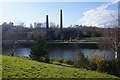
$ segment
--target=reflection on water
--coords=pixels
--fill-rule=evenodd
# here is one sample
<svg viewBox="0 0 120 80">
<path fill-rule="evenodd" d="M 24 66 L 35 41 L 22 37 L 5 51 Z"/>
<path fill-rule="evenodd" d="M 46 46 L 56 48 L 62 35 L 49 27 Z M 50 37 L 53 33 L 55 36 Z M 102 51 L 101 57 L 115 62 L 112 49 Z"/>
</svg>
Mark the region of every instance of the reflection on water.
<svg viewBox="0 0 120 80">
<path fill-rule="evenodd" d="M 16 49 L 15 55 L 18 56 L 29 56 L 31 49 L 29 48 L 18 48 L 20 49 Z"/>
<path fill-rule="evenodd" d="M 66 48 L 51 48 L 47 51 L 49 52 L 48 56 L 51 58 L 58 58 L 56 59 L 65 58 L 63 59 L 69 58 L 73 60 L 76 60 L 77 56 L 77 52 L 78 53 L 80 49 L 76 49 Z M 114 58 L 114 52 L 106 51 L 105 52 L 101 50 L 95 49 L 81 49 L 81 50 L 85 57 L 88 57 L 89 59 L 93 57 L 103 57 L 104 59 L 104 54 L 106 59 L 110 59 Z M 16 48 L 15 56 L 29 56 L 30 52 L 30 48 L 18 48 L 17 50 Z M 12 50 L 3 50 L 3 54 L 6 55 Z"/>
</svg>

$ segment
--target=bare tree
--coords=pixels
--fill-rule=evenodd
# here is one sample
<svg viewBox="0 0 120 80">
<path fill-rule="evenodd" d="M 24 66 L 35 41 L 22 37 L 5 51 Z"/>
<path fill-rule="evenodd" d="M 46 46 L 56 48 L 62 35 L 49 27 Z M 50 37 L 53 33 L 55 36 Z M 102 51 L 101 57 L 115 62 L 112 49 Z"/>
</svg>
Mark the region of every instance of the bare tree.
<svg viewBox="0 0 120 80">
<path fill-rule="evenodd" d="M 110 49 L 111 48 L 114 52 L 115 50 L 115 59 L 118 59 L 120 54 L 120 43 L 119 45 L 120 41 L 120 35 L 119 31 L 120 31 L 118 27 L 114 27 L 116 28 L 113 28 L 113 30 L 109 32 L 111 43 Z"/>
<path fill-rule="evenodd" d="M 51 27 L 55 28 L 56 26 L 57 25 L 53 22 L 50 22 L 50 27 Z"/>
<path fill-rule="evenodd" d="M 26 26 L 24 22 L 21 22 L 17 25 L 21 27 L 25 27 Z"/>
<path fill-rule="evenodd" d="M 119 31 L 120 33 L 120 28 L 119 27 L 115 27 L 113 28 L 103 28 L 103 35 L 99 43 L 100 50 L 101 49 L 105 50 L 103 51 L 107 50 L 111 50 L 115 52 L 115 59 L 119 59 L 120 57 L 119 58 L 120 54 L 120 35 Z M 105 51 L 104 53 L 104 59 L 105 57 Z"/>
<path fill-rule="evenodd" d="M 33 28 L 32 24 L 30 24 L 30 28 Z"/>
</svg>

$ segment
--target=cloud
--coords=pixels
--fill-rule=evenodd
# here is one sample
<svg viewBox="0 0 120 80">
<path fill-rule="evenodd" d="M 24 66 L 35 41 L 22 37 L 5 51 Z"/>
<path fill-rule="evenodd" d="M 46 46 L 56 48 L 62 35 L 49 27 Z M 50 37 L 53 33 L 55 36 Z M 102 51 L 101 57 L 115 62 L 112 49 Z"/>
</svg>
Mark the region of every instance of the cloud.
<svg viewBox="0 0 120 80">
<path fill-rule="evenodd" d="M 110 5 L 112 4 L 110 3 L 106 3 L 108 4 L 104 4 L 99 7 L 97 7 L 97 10 L 101 10 L 105 9 Z"/>
<path fill-rule="evenodd" d="M 103 27 L 106 26 L 115 26 L 113 25 L 117 24 L 117 12 L 114 10 L 109 10 L 105 9 L 110 5 L 114 5 L 113 4 L 117 3 L 118 0 L 115 0 L 115 1 L 111 3 L 107 3 L 102 5 L 101 6 L 96 8 L 96 9 L 89 10 L 83 13 L 84 15 L 80 20 L 81 23 L 82 21 L 82 25 L 91 26 Z"/>
<path fill-rule="evenodd" d="M 115 4 L 119 2 L 120 0 L 115 0 L 111 3 L 114 4 Z"/>
</svg>

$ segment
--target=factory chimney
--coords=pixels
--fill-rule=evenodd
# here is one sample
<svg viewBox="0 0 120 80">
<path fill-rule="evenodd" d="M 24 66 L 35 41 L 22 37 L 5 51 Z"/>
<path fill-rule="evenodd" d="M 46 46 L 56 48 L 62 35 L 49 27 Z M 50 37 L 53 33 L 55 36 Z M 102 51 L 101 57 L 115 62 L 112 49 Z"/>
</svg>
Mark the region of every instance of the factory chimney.
<svg viewBox="0 0 120 80">
<path fill-rule="evenodd" d="M 60 10 L 60 26 L 61 30 L 63 27 L 62 16 L 62 10 Z"/>
<path fill-rule="evenodd" d="M 46 27 L 48 30 L 49 26 L 48 19 L 48 15 L 46 15 Z"/>
</svg>

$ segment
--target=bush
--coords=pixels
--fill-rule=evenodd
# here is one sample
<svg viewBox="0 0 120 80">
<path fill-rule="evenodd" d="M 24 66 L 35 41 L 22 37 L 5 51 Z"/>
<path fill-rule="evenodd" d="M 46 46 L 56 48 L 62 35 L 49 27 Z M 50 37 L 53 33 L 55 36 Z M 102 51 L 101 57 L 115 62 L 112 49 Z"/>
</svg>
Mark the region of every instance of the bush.
<svg viewBox="0 0 120 80">
<path fill-rule="evenodd" d="M 106 61 L 106 60 L 100 57 L 98 58 L 94 58 L 92 62 L 93 65 L 94 63 L 94 66 L 92 66 L 93 69 L 95 69 L 97 65 L 97 68 L 96 70 L 100 72 L 106 72 L 108 68 L 109 65 Z M 95 68 L 93 68 L 93 67 L 94 67 Z"/>
<path fill-rule="evenodd" d="M 106 62 L 109 64 L 107 71 L 109 74 L 113 74 L 119 76 L 120 76 L 120 60 L 116 60 L 114 59 Z"/>
<path fill-rule="evenodd" d="M 47 49 L 46 42 L 42 37 L 38 37 L 38 38 L 34 46 L 31 47 L 30 55 L 29 56 L 33 59 L 38 60 L 36 61 L 40 61 L 40 58 L 43 57 L 44 57 L 48 54 Z"/>
<path fill-rule="evenodd" d="M 81 49 L 78 54 L 78 57 L 75 63 L 75 66 L 83 67 L 84 68 L 89 68 L 89 61 L 87 57 L 86 59 L 82 53 L 81 54 Z"/>
<path fill-rule="evenodd" d="M 92 70 L 96 70 L 97 69 L 97 65 L 93 60 L 90 64 L 90 69 Z"/>
<path fill-rule="evenodd" d="M 64 62 L 64 59 L 62 58 L 58 60 L 61 64 L 62 63 Z"/>
<path fill-rule="evenodd" d="M 45 60 L 44 61 L 45 63 L 49 63 L 50 62 L 50 58 L 47 56 L 45 56 Z"/>
<path fill-rule="evenodd" d="M 65 61 L 66 64 L 72 65 L 73 63 L 71 59 L 67 58 Z"/>
<path fill-rule="evenodd" d="M 98 58 L 93 58 L 93 59 L 90 65 L 90 69 L 92 70 L 96 70 L 100 72 L 106 72 L 110 74 L 115 75 L 120 77 L 120 60 L 114 60 L 116 59 L 110 60 L 108 60 L 108 61 L 100 57 Z"/>
</svg>

